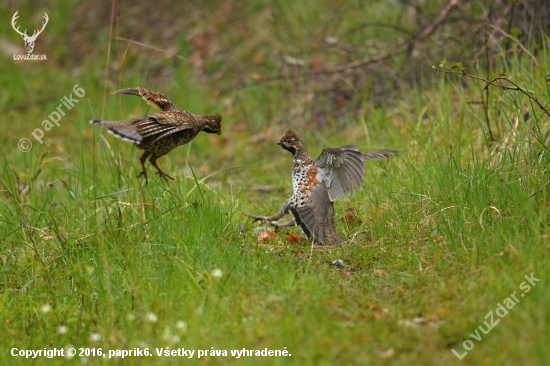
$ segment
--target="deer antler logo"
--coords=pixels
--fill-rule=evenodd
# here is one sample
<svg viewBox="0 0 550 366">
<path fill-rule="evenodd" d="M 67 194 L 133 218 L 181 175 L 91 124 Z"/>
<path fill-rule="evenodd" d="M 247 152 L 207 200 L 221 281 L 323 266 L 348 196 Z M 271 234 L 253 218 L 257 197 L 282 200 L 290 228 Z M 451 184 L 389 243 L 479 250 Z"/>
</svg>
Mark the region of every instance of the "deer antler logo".
<svg viewBox="0 0 550 366">
<path fill-rule="evenodd" d="M 29 54 L 32 53 L 34 48 L 36 39 L 41 33 L 47 25 L 49 19 L 47 13 L 42 17 L 46 20 L 43 23 L 42 29 L 38 31 L 39 30 L 34 30 L 32 36 L 27 36 L 27 29 L 23 32 L 19 31 L 19 27 L 16 27 L 16 20 L 19 16 L 17 10 L 12 18 L 11 24 L 13 28 L 17 33 L 21 35 L 25 43 L 26 52 Z"/>
</svg>

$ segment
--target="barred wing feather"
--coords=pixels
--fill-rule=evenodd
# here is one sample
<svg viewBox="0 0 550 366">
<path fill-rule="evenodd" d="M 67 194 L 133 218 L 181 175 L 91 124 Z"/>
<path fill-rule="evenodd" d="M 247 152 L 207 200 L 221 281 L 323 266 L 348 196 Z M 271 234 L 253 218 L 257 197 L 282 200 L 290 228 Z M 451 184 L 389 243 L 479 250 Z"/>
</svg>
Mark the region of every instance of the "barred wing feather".
<svg viewBox="0 0 550 366">
<path fill-rule="evenodd" d="M 363 185 L 364 169 L 362 155 L 357 146 L 349 145 L 340 147 L 324 149 L 320 156 L 315 160 L 314 164 L 319 170 L 318 179 L 324 182 L 328 190 L 328 196 L 332 202 L 340 198 L 346 194 L 350 194 Z"/>
</svg>

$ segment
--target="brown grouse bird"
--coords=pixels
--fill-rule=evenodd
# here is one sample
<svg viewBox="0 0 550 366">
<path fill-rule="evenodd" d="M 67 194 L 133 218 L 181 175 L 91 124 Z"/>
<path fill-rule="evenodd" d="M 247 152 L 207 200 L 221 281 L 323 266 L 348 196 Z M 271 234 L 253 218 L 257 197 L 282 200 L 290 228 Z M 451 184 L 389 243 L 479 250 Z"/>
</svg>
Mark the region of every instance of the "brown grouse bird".
<svg viewBox="0 0 550 366">
<path fill-rule="evenodd" d="M 357 146 L 349 145 L 324 149 L 319 157 L 315 161 L 310 157 L 304 144 L 293 130 L 288 130 L 277 144 L 293 154 L 292 180 L 293 184 L 293 196 L 286 201 L 278 214 L 271 216 L 255 216 L 245 215 L 259 221 L 264 221 L 268 222 L 277 228 L 299 225 L 305 233 L 309 239 L 313 239 L 313 244 L 325 244 L 332 245 L 344 242 L 335 230 L 333 202 L 346 194 L 350 194 L 363 186 L 364 168 L 363 161 L 371 159 L 383 159 L 395 156 L 396 151 L 377 151 L 364 154 L 360 152 Z M 275 222 L 288 213 L 292 213 L 294 220 L 284 224 L 276 224 Z"/>
<path fill-rule="evenodd" d="M 91 120 L 91 124 L 98 124 L 107 129 L 109 133 L 121 139 L 131 142 L 144 151 L 140 158 L 142 170 L 138 177 L 144 176 L 147 184 L 147 173 L 145 167 L 145 162 L 148 157 L 150 162 L 157 170 L 157 174 L 167 181 L 173 178 L 166 173 L 157 165 L 156 160 L 165 155 L 176 147 L 188 143 L 200 132 L 221 134 L 221 118 L 220 114 L 208 115 L 195 115 L 177 108 L 163 94 L 155 93 L 143 88 L 136 88 L 124 89 L 112 92 L 112 94 L 126 94 L 140 96 L 150 105 L 161 109 L 161 112 L 121 121 L 113 121 Z"/>
</svg>

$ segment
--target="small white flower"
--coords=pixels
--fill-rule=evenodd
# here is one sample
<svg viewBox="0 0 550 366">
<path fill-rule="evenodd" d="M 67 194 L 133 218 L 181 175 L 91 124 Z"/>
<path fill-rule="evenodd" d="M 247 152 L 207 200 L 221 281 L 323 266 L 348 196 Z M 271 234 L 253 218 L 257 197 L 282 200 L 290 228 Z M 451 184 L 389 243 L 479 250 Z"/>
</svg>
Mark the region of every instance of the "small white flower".
<svg viewBox="0 0 550 366">
<path fill-rule="evenodd" d="M 162 338 L 165 342 L 167 342 L 171 344 L 174 344 L 180 341 L 180 337 L 176 335 L 171 332 L 170 327 L 166 326 L 163 333 Z"/>
<path fill-rule="evenodd" d="M 65 353 L 65 358 L 68 360 L 72 359 L 74 356 L 75 355 L 70 352 L 67 351 L 70 349 L 74 349 L 74 347 L 72 344 L 68 344 L 64 346 L 64 351 L 65 349 L 64 355 Z"/>
<path fill-rule="evenodd" d="M 158 319 L 157 315 L 151 312 L 149 312 L 145 314 L 145 320 L 148 322 L 152 323 L 156 323 L 158 320 Z"/>
<path fill-rule="evenodd" d="M 66 334 L 68 331 L 68 327 L 63 325 L 59 326 L 57 330 L 58 334 Z"/>
<path fill-rule="evenodd" d="M 42 314 L 47 314 L 52 308 L 52 306 L 48 304 L 45 304 L 41 306 L 39 310 Z"/>
<path fill-rule="evenodd" d="M 168 342 L 168 343 L 173 345 L 178 343 L 180 341 L 180 337 L 176 335 L 172 335 L 172 337 L 166 341 Z"/>
<path fill-rule="evenodd" d="M 136 344 L 136 345 L 138 348 L 142 348 L 143 349 L 148 348 L 150 347 L 148 343 L 143 341 L 138 341 Z"/>
<path fill-rule="evenodd" d="M 187 323 L 184 321 L 180 321 L 182 320 L 178 321 L 177 320 L 175 327 L 176 325 L 176 328 L 182 331 L 187 331 Z"/>
<path fill-rule="evenodd" d="M 211 271 L 211 276 L 214 278 L 221 278 L 223 275 L 223 273 L 221 269 L 215 269 Z"/>
<path fill-rule="evenodd" d="M 97 342 L 101 340 L 102 338 L 101 334 L 97 333 L 91 333 L 90 338 L 89 336 L 89 341 L 93 343 L 93 342 Z"/>
</svg>

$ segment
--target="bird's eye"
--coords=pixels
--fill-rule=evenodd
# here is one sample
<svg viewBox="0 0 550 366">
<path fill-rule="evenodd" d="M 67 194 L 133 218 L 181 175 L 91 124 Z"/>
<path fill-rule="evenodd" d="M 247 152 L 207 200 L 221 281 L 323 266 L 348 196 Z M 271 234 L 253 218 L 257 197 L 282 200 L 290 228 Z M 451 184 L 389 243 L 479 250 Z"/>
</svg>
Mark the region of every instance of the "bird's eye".
<svg viewBox="0 0 550 366">
<path fill-rule="evenodd" d="M 216 128 L 220 127 L 219 126 L 218 123 L 213 123 L 213 127 Z"/>
<path fill-rule="evenodd" d="M 286 141 L 287 143 L 291 143 L 291 139 L 289 138 L 287 138 Z"/>
</svg>

